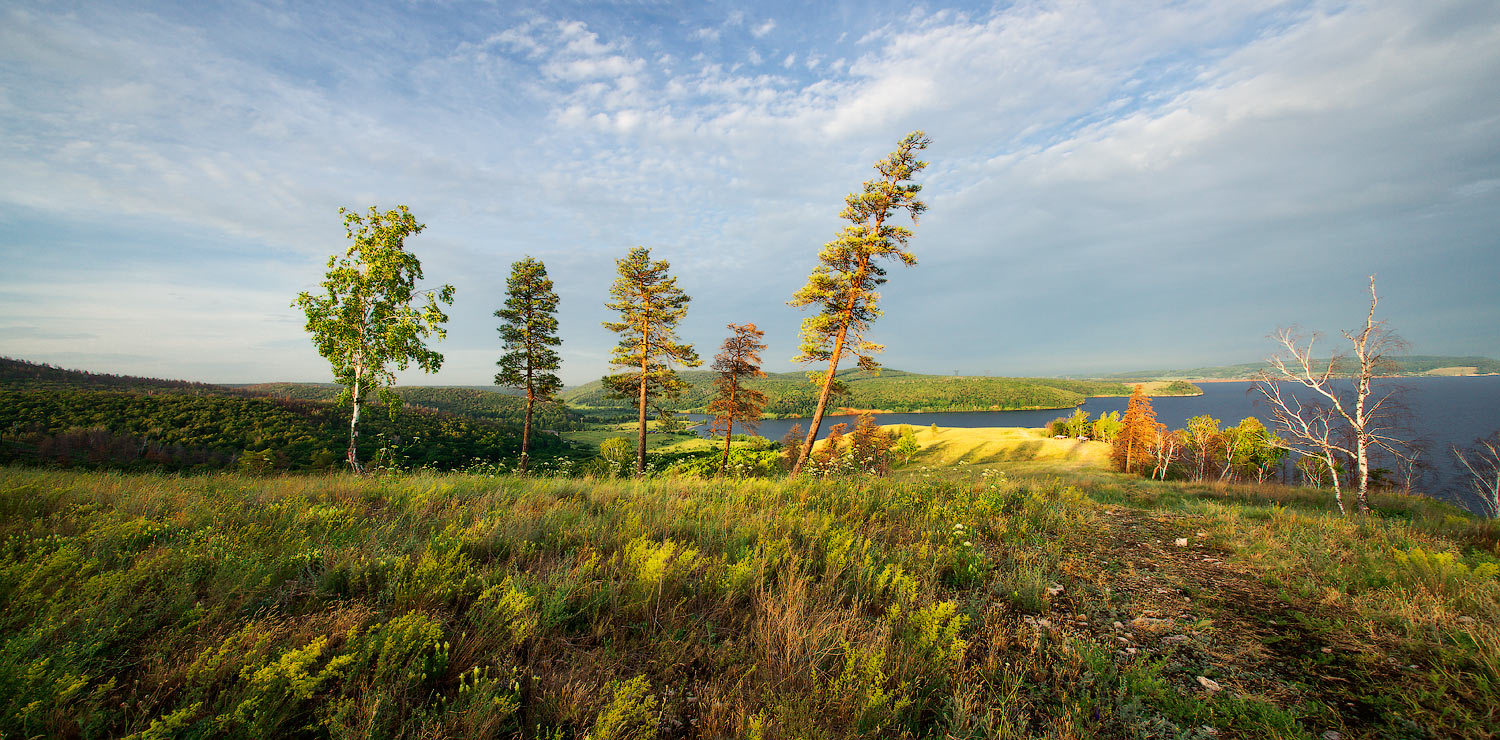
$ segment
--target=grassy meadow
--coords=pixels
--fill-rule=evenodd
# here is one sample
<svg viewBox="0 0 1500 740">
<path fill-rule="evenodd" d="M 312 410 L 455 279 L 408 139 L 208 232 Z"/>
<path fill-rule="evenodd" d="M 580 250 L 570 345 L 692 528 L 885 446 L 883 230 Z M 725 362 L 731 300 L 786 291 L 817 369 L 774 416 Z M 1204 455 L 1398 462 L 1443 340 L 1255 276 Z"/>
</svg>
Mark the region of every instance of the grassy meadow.
<svg viewBox="0 0 1500 740">
<path fill-rule="evenodd" d="M 1121 737 L 1494 737 L 1500 724 L 1500 528 L 1424 499 L 1381 499 L 1379 516 L 1345 520 L 1314 490 L 1152 483 L 1102 471 L 1096 450 L 1012 430 L 919 430 L 925 450 L 896 477 L 878 480 L 579 479 L 427 474 L 378 477 L 118 474 L 0 468 L 0 734 L 6 737 L 533 737 L 554 738 Z"/>
</svg>

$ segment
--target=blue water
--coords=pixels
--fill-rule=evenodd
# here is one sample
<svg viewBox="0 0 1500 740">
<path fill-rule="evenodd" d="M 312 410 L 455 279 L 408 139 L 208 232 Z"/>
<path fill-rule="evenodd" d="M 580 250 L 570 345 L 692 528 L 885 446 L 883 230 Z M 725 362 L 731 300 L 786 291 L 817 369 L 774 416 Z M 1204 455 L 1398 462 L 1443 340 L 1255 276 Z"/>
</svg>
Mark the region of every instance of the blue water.
<svg viewBox="0 0 1500 740">
<path fill-rule="evenodd" d="M 1376 382 L 1377 393 L 1393 390 L 1408 414 L 1406 439 L 1417 442 L 1423 450 L 1419 457 L 1430 469 L 1419 488 L 1433 496 L 1462 504 L 1468 503 L 1468 488 L 1449 450 L 1455 445 L 1467 448 L 1474 440 L 1500 430 L 1500 376 L 1383 379 Z M 1272 416 L 1251 382 L 1202 383 L 1203 395 L 1188 397 L 1160 397 L 1151 399 L 1158 421 L 1172 428 L 1181 428 L 1189 417 L 1205 413 L 1219 419 L 1225 427 L 1252 415 L 1273 429 Z M 877 418 L 882 425 L 902 424 L 964 428 L 985 427 L 1040 427 L 1072 410 L 911 413 L 878 414 Z M 1123 397 L 1089 398 L 1081 407 L 1095 418 L 1102 413 L 1125 410 L 1128 399 Z M 808 419 L 763 420 L 757 434 L 779 440 L 793 424 L 807 425 Z M 855 416 L 826 416 L 820 430 L 820 439 L 834 423 L 854 423 Z M 700 421 L 706 416 L 695 414 L 689 417 Z"/>
</svg>

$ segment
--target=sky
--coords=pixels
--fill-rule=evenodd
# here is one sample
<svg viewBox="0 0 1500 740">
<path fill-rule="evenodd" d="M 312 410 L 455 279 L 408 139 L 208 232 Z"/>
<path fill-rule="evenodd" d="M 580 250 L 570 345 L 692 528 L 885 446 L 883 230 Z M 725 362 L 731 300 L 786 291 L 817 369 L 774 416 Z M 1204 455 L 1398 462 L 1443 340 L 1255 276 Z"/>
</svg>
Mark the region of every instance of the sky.
<svg viewBox="0 0 1500 740">
<path fill-rule="evenodd" d="M 932 140 L 920 178 L 928 209 L 914 229 L 915 267 L 892 266 L 871 338 L 886 345 L 885 366 L 918 372 L 1008 375 L 1082 374 L 1256 361 L 1273 353 L 1269 333 L 1292 324 L 1333 334 L 1362 322 L 1369 274 L 1377 274 L 1381 316 L 1421 354 L 1500 354 L 1500 2 L 1074 1 L 915 6 L 903 2 L 408 2 L 5 3 L 0 20 L 0 355 L 98 371 L 221 382 L 331 380 L 291 303 L 300 290 L 317 290 L 329 256 L 347 247 L 338 209 L 407 206 L 428 228 L 408 241 L 431 284 L 456 286 L 440 374 L 402 373 L 405 383 L 489 384 L 499 352 L 495 318 L 511 263 L 527 255 L 543 260 L 558 287 L 564 380 L 575 385 L 603 375 L 615 339 L 601 324 L 615 260 L 639 244 L 668 262 L 693 301 L 679 333 L 709 359 L 735 321 L 766 329 L 768 371 L 792 370 L 801 313 L 786 303 L 840 227 L 841 203 L 906 132 L 922 129 Z"/>
</svg>

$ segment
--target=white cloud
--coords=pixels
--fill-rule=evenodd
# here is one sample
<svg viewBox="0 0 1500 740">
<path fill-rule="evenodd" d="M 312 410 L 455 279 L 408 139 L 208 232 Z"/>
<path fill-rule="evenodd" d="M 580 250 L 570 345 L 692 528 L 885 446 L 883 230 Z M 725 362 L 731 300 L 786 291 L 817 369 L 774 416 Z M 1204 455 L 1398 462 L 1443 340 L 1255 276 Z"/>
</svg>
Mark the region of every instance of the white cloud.
<svg viewBox="0 0 1500 740">
<path fill-rule="evenodd" d="M 776 23 L 774 19 L 768 19 L 752 28 L 750 32 L 755 38 L 762 38 L 772 32 L 776 27 Z"/>
<path fill-rule="evenodd" d="M 877 337 L 892 337 L 892 365 L 982 353 L 953 347 L 1002 346 L 1015 363 L 1134 353 L 1201 335 L 1207 352 L 1252 347 L 1277 321 L 1258 292 L 1271 283 L 1304 286 L 1313 278 L 1284 275 L 1286 263 L 1409 274 L 1422 250 L 1451 249 L 1441 261 L 1470 266 L 1433 278 L 1430 301 L 1474 294 L 1461 280 L 1496 263 L 1477 250 L 1500 199 L 1494 120 L 1500 120 L 1500 20 L 1490 5 L 1284 6 L 1280 3 L 1140 4 L 1031 2 L 988 14 L 930 13 L 851 33 L 868 39 L 857 57 L 838 57 L 814 39 L 767 70 L 761 52 L 666 45 L 570 20 L 536 19 L 442 49 L 367 60 L 364 46 L 328 50 L 314 81 L 233 50 L 197 27 L 133 15 L 15 15 L 0 33 L 0 209 L 65 221 L 81 211 L 104 221 L 146 220 L 164 231 L 215 234 L 282 254 L 281 260 L 231 271 L 268 281 L 263 295 L 227 293 L 231 302 L 269 306 L 309 280 L 342 235 L 330 213 L 339 204 L 406 201 L 432 226 L 422 243 L 430 275 L 456 274 L 465 305 L 449 343 L 458 357 L 483 355 L 493 341 L 484 306 L 510 257 L 541 254 L 568 284 L 563 325 L 580 364 L 609 344 L 597 327 L 610 256 L 635 243 L 658 247 L 698 295 L 688 332 L 715 342 L 725 320 L 755 320 L 790 345 L 798 316 L 781 305 L 834 228 L 839 203 L 902 132 L 925 127 L 934 140 L 924 181 L 932 209 L 916 232 L 921 267 L 893 275 Z M 983 317 L 1050 305 L 1049 323 L 1077 328 L 1064 339 Z M 51 335 L 104 334 L 85 317 L 67 311 L 26 324 Z M 15 274 L 52 287 L 51 307 L 100 287 L 26 270 Z M 140 327 L 172 310 L 122 292 L 114 302 Z M 247 330 L 260 343 L 299 339 L 296 325 Z M 209 259 L 197 236 L 181 239 L 173 260 Z M 915 331 L 934 305 L 953 311 L 943 330 Z M 40 337 L 0 336 L 0 352 L 42 347 Z M 183 346 L 149 336 L 143 352 L 189 353 Z M 10 265 L 43 245 L 5 246 Z M 1075 306 L 1054 301 L 1059 285 L 1083 297 Z M 258 314 L 217 308 L 240 326 Z M 1475 328 L 1465 335 L 1500 343 L 1491 329 Z M 188 303 L 215 306 L 204 293 L 189 293 Z M 244 361 L 275 363 L 271 350 Z M 1474 314 L 1494 326 L 1495 307 Z"/>
</svg>

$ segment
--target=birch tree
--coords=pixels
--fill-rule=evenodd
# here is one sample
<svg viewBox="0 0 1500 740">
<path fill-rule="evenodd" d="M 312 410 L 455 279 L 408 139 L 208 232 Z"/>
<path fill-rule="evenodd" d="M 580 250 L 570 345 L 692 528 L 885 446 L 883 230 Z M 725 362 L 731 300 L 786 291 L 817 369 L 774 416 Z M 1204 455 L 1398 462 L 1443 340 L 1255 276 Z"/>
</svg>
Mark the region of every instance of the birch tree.
<svg viewBox="0 0 1500 740">
<path fill-rule="evenodd" d="M 1452 449 L 1452 454 L 1469 475 L 1469 481 L 1479 500 L 1482 515 L 1492 518 L 1500 517 L 1500 431 L 1482 439 L 1476 439 L 1468 451 L 1460 450 L 1456 445 Z"/>
<path fill-rule="evenodd" d="M 719 471 L 721 476 L 728 465 L 734 424 L 738 421 L 745 430 L 752 432 L 758 427 L 767 398 L 763 392 L 745 386 L 745 380 L 766 376 L 761 367 L 761 353 L 767 346 L 761 340 L 765 334 L 752 323 L 742 325 L 730 323 L 726 326 L 733 332 L 725 341 L 710 368 L 719 373 L 714 382 L 717 394 L 705 410 L 713 417 L 711 431 L 724 433 L 724 449 Z"/>
<path fill-rule="evenodd" d="M 302 291 L 292 306 L 303 310 L 308 321 L 305 326 L 320 354 L 331 363 L 335 378 L 345 388 L 338 400 L 352 405 L 347 460 L 355 473 L 364 472 L 356 450 L 362 402 L 372 393 L 394 412 L 402 400 L 392 389 L 395 371 L 405 370 L 414 362 L 426 373 L 439 371 L 444 356 L 426 346 L 427 337 L 445 338 L 444 323 L 448 320 L 439 305 L 452 305 L 454 289 L 450 284 L 422 291 L 415 286 L 424 277 L 419 259 L 405 248 L 405 239 L 424 230 L 404 205 L 382 213 L 372 206 L 365 215 L 340 208 L 350 245 L 342 256 L 334 254 L 328 260 L 322 296 Z"/>
<path fill-rule="evenodd" d="M 1280 428 L 1292 438 L 1285 442 L 1293 451 L 1316 455 L 1325 461 L 1333 473 L 1336 501 L 1344 512 L 1334 455 L 1339 452 L 1353 459 L 1355 467 L 1356 505 L 1361 514 L 1367 512 L 1371 452 L 1377 448 L 1401 457 L 1406 444 L 1391 433 L 1394 390 L 1376 393 L 1372 381 L 1381 373 L 1394 369 L 1393 356 L 1407 346 L 1384 322 L 1374 319 L 1378 302 L 1374 275 L 1371 276 L 1369 309 L 1361 330 L 1340 332 L 1351 346 L 1347 354 L 1334 353 L 1324 362 L 1313 354 L 1318 334 L 1303 334 L 1292 328 L 1279 329 L 1273 336 L 1281 352 L 1269 359 L 1272 370 L 1263 373 L 1257 387 L 1269 404 Z M 1282 389 L 1283 384 L 1306 389 L 1317 402 L 1305 404 L 1296 394 Z"/>
<path fill-rule="evenodd" d="M 815 306 L 819 312 L 803 320 L 800 350 L 795 362 L 827 362 L 826 371 L 809 375 L 821 388 L 818 402 L 791 476 L 799 475 L 817 439 L 820 424 L 835 388 L 838 365 L 844 357 L 854 357 L 863 371 L 877 373 L 879 366 L 873 356 L 884 348 L 864 337 L 870 323 L 880 316 L 877 287 L 886 281 L 886 271 L 879 260 L 894 259 L 908 266 L 916 264 L 916 256 L 906 249 L 913 232 L 893 221 L 902 212 L 915 224 L 926 206 L 917 196 L 921 188 L 911 179 L 927 165 L 915 157 L 931 143 L 922 131 L 914 131 L 902 139 L 890 156 L 874 165 L 880 177 L 865 182 L 861 191 L 847 196 L 840 217 L 849 222 L 832 242 L 825 245 L 807 282 L 788 303 L 795 307 Z"/>
<path fill-rule="evenodd" d="M 561 342 L 557 335 L 557 318 L 558 297 L 542 262 L 528 256 L 513 264 L 507 283 L 507 296 L 504 307 L 493 314 L 503 322 L 498 328 L 505 352 L 496 363 L 501 369 L 494 378 L 495 384 L 523 390 L 526 398 L 518 473 L 527 474 L 534 405 L 537 401 L 550 402 L 563 384 L 556 372 L 560 366 L 560 357 L 555 349 Z"/>
<path fill-rule="evenodd" d="M 636 247 L 624 258 L 616 260 L 618 276 L 610 289 L 611 300 L 605 306 L 619 313 L 619 320 L 602 324 L 622 337 L 612 353 L 611 366 L 625 371 L 604 377 L 603 384 L 617 397 L 634 398 L 638 405 L 638 420 L 636 475 L 644 474 L 648 407 L 654 399 L 676 397 L 686 386 L 673 369 L 673 362 L 688 367 L 696 367 L 702 364 L 692 345 L 678 342 L 675 325 L 685 316 L 690 298 L 677 287 L 676 278 L 667 274 L 670 266 L 666 260 L 651 260 L 649 248 Z"/>
</svg>

